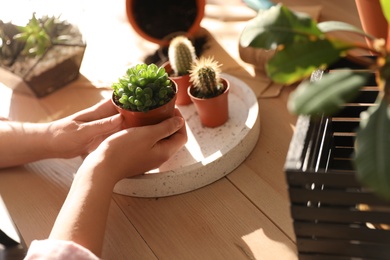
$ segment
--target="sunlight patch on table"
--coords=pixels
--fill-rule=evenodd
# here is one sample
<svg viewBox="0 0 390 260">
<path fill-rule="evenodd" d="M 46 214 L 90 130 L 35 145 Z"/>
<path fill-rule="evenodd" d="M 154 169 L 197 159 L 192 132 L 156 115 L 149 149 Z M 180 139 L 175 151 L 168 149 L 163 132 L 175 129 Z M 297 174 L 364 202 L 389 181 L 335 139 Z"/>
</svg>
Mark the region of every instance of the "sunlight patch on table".
<svg viewBox="0 0 390 260">
<path fill-rule="evenodd" d="M 242 237 L 242 240 L 246 243 L 247 249 L 242 248 L 246 254 L 254 259 L 275 259 L 275 256 L 279 255 L 283 255 L 285 257 L 282 259 L 289 259 L 293 260 L 297 259 L 296 253 L 290 248 L 286 245 L 281 242 L 272 239 L 265 234 L 263 229 L 259 229 L 251 233 Z"/>
</svg>

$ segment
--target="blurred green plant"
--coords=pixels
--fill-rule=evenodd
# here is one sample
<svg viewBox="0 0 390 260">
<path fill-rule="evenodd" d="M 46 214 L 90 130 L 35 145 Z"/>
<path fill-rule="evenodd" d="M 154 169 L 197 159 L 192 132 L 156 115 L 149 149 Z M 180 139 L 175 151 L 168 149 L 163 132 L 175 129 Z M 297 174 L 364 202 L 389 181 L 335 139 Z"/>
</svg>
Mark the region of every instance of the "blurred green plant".
<svg viewBox="0 0 390 260">
<path fill-rule="evenodd" d="M 339 110 L 343 104 L 352 100 L 367 80 L 368 74 L 346 69 L 342 72 L 325 74 L 320 81 L 310 81 L 309 77 L 314 70 L 323 69 L 343 58 L 349 59 L 376 73 L 376 78 L 380 92 L 375 106 L 361 114 L 361 122 L 357 134 L 357 146 L 354 160 L 357 172 L 357 176 L 360 181 L 385 198 L 390 199 L 390 129 L 390 61 L 389 50 L 384 39 L 378 39 L 347 23 L 336 21 L 329 21 L 318 23 L 306 14 L 291 11 L 282 4 L 278 4 L 267 10 L 260 10 L 257 16 L 248 23 L 240 37 L 240 44 L 244 47 L 250 47 L 275 50 L 275 54 L 266 65 L 267 74 L 273 81 L 283 84 L 289 85 L 297 82 L 301 82 L 297 88 L 291 95 L 288 102 L 288 106 L 291 112 L 298 114 L 309 115 L 313 117 L 323 113 L 329 115 Z M 334 36 L 334 31 L 346 31 L 364 36 L 372 42 L 371 47 L 361 43 L 348 41 Z M 380 1 L 387 21 L 390 21 L 390 1 Z M 374 55 L 377 59 L 372 59 L 354 54 L 353 50 L 366 50 Z"/>
<path fill-rule="evenodd" d="M 163 67 L 159 67 L 154 64 L 146 65 L 148 64 L 137 64 L 127 70 L 125 75 L 112 85 L 114 92 L 115 101 L 124 108 L 132 111 L 147 112 L 152 109 L 159 107 L 169 102 L 174 97 L 175 93 L 172 82 L 168 77 L 168 75 Z"/>
<path fill-rule="evenodd" d="M 27 24 L 23 26 L 10 23 L 4 23 L 0 21 L 0 56 L 2 60 L 11 60 L 7 63 L 12 63 L 15 58 L 19 55 L 22 55 L 28 57 L 37 57 L 41 56 L 54 44 L 64 42 L 69 39 L 70 36 L 62 33 L 66 27 L 71 25 L 58 17 L 45 15 L 40 18 L 37 18 L 35 13 L 33 13 L 31 18 Z"/>
</svg>

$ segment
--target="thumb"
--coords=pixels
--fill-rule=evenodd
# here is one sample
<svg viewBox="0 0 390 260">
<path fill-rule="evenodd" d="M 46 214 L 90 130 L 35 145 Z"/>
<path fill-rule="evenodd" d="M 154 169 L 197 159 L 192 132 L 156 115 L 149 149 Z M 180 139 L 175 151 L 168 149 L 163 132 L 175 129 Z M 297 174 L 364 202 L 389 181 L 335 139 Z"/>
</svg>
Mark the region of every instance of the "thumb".
<svg viewBox="0 0 390 260">
<path fill-rule="evenodd" d="M 168 119 L 156 125 L 155 124 L 155 129 L 156 137 L 159 137 L 159 140 L 166 138 L 170 136 L 175 133 L 183 127 L 185 123 L 183 118 L 179 116 L 175 116 L 173 117 Z"/>
</svg>

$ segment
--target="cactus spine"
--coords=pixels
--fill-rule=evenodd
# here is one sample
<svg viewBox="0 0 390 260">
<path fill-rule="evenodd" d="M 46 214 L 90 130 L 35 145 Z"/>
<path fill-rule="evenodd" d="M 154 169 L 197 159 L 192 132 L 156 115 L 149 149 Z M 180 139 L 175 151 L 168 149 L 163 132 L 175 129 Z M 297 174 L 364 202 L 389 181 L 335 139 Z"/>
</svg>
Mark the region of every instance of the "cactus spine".
<svg viewBox="0 0 390 260">
<path fill-rule="evenodd" d="M 196 59 L 195 49 L 190 40 L 184 36 L 176 36 L 170 43 L 168 50 L 168 56 L 171 66 L 173 70 L 177 76 L 182 76 L 188 74 L 191 67 L 192 62 Z"/>
<path fill-rule="evenodd" d="M 217 96 L 225 90 L 223 86 L 220 81 L 220 64 L 211 57 L 207 58 L 202 57 L 199 59 L 194 61 L 191 68 L 190 73 L 190 79 L 193 85 L 195 90 L 193 94 L 200 98 L 209 98 Z"/>
</svg>

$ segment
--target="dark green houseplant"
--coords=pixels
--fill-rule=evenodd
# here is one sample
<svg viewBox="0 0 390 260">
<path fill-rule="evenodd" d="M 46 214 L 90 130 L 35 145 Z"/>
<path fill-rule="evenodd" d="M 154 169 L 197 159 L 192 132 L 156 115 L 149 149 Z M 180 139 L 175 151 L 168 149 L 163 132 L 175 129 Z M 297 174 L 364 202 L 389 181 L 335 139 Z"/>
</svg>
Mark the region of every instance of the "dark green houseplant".
<svg viewBox="0 0 390 260">
<path fill-rule="evenodd" d="M 0 20 L 0 66 L 20 77 L 31 89 L 39 98 L 50 93 L 76 79 L 79 74 L 79 70 L 86 46 L 81 33 L 75 25 L 71 24 L 66 21 L 54 16 L 44 16 L 37 18 L 34 12 L 28 23 L 24 25 L 13 24 L 12 22 L 5 23 Z"/>
<path fill-rule="evenodd" d="M 390 161 L 388 157 L 390 153 L 390 110 L 389 106 L 390 98 L 390 61 L 389 50 L 384 39 L 378 39 L 349 24 L 336 21 L 331 21 L 318 23 L 305 14 L 293 12 L 283 5 L 279 4 L 267 10 L 259 12 L 258 16 L 248 23 L 240 38 L 240 44 L 244 47 L 250 46 L 257 48 L 276 50 L 275 54 L 265 66 L 270 79 L 286 85 L 302 81 L 295 92 L 291 95 L 288 105 L 290 110 L 297 114 L 309 115 L 315 117 L 324 113 L 329 115 L 337 111 L 341 106 L 355 97 L 367 80 L 367 74 L 346 69 L 341 73 L 324 75 L 320 81 L 311 83 L 308 79 L 314 70 L 325 69 L 342 58 L 348 59 L 363 66 L 377 75 L 376 79 L 380 92 L 375 105 L 362 115 L 360 125 L 357 134 L 357 146 L 354 160 L 358 178 L 363 183 L 379 194 L 386 198 L 390 198 Z M 359 34 L 369 39 L 372 43 L 371 47 L 358 43 L 338 38 L 331 34 L 336 31 L 346 31 Z M 387 21 L 390 21 L 390 1 L 381 1 L 383 11 Z M 362 49 L 373 53 L 375 59 L 354 55 L 352 51 Z"/>
<path fill-rule="evenodd" d="M 139 64 L 127 69 L 126 73 L 116 82 L 112 84 L 113 94 L 112 100 L 114 104 L 127 121 L 126 127 L 138 126 L 158 123 L 163 120 L 174 115 L 174 108 L 176 97 L 176 85 L 174 81 L 169 78 L 164 68 L 153 64 Z"/>
</svg>

